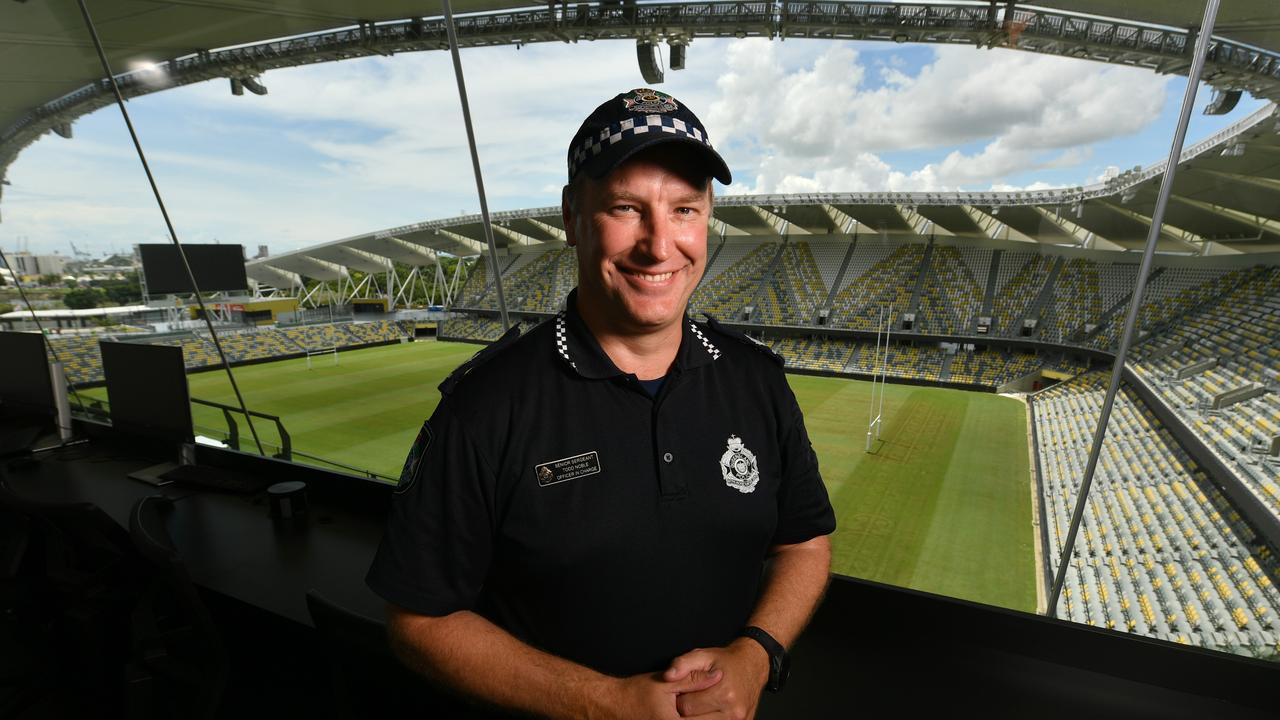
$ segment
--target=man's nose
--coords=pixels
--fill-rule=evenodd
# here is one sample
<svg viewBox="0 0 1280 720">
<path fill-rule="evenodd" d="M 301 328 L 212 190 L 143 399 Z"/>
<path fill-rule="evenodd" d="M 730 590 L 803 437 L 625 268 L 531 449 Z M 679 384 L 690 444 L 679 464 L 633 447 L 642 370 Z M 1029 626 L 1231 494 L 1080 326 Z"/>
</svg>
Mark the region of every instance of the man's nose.
<svg viewBox="0 0 1280 720">
<path fill-rule="evenodd" d="M 670 218 L 655 213 L 647 222 L 643 239 L 637 244 L 644 254 L 657 263 L 665 261 L 674 254 L 677 235 L 677 230 Z"/>
</svg>

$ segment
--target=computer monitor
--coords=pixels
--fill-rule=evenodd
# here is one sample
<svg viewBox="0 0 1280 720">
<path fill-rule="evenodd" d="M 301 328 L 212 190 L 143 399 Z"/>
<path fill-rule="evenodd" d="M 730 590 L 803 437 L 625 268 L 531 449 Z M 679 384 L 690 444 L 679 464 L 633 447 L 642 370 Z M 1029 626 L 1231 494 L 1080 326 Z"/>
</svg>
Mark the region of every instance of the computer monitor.
<svg viewBox="0 0 1280 720">
<path fill-rule="evenodd" d="M 193 429 L 188 388 L 182 348 L 177 346 L 102 341 L 100 346 L 112 425 L 117 432 L 134 439 L 176 444 L 193 442 Z"/>
<path fill-rule="evenodd" d="M 51 417 L 56 415 L 54 392 L 44 338 L 39 333 L 7 331 L 0 331 L 0 387 L 0 412 L 5 416 L 28 416 Z"/>
</svg>

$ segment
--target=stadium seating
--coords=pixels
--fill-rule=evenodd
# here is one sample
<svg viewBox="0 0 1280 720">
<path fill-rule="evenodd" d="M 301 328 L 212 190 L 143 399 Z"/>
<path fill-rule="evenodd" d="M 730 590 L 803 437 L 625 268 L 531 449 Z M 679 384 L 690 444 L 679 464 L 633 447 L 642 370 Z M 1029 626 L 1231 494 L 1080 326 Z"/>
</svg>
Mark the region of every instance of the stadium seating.
<svg viewBox="0 0 1280 720">
<path fill-rule="evenodd" d="M 1226 292 L 1183 313 L 1178 323 L 1162 334 L 1149 338 L 1135 349 L 1134 371 L 1152 387 L 1167 405 L 1203 438 L 1248 489 L 1274 512 L 1280 515 L 1280 459 L 1268 454 L 1270 440 L 1280 435 L 1280 325 L 1280 268 L 1262 267 L 1223 276 L 1234 279 Z M 1268 391 L 1259 396 L 1215 408 L 1219 400 L 1227 391 L 1254 388 Z"/>
<path fill-rule="evenodd" d="M 1242 654 L 1263 655 L 1273 652 L 1280 637 L 1276 623 L 1280 595 L 1271 579 L 1279 570 L 1275 556 L 1130 389 L 1126 388 L 1117 399 L 1059 604 L 1059 615 L 1074 621 Z M 1096 371 L 1038 393 L 1033 400 L 1038 457 L 1048 542 L 1046 552 L 1050 572 L 1055 570 L 1064 543 L 1107 380 L 1106 372 Z"/>
<path fill-rule="evenodd" d="M 1101 284 L 1097 263 L 1083 258 L 1074 258 L 1067 262 L 1055 284 L 1053 297 L 1041 318 L 1039 338 L 1049 342 L 1065 342 L 1087 323 L 1096 322 L 1104 312 Z"/>
<path fill-rule="evenodd" d="M 859 263 L 858 269 L 866 268 L 836 296 L 832 304 L 829 322 L 832 326 L 875 331 L 883 313 L 892 307 L 896 318 L 907 310 L 918 271 L 924 255 L 924 245 L 918 244 L 901 245 L 869 266 L 864 265 L 866 260 L 874 256 L 881 249 L 869 243 L 868 254 L 862 255 L 855 251 L 854 261 Z M 848 272 L 853 272 L 855 267 L 852 262 Z"/>
<path fill-rule="evenodd" d="M 970 263 L 962 259 L 960 249 L 948 246 L 935 246 L 930 264 L 928 281 L 922 292 L 915 328 L 918 332 L 938 334 L 968 334 L 982 306 L 983 292 L 986 276 L 985 271 L 980 282 L 973 273 Z"/>
<path fill-rule="evenodd" d="M 1021 328 L 1014 325 L 1029 308 L 1048 278 L 1052 261 L 1048 256 L 1029 252 L 1006 252 L 1002 254 L 997 281 L 997 288 L 993 308 L 992 335 L 1017 336 Z"/>
<path fill-rule="evenodd" d="M 400 324 L 389 319 L 370 322 L 352 322 L 291 327 L 226 330 L 219 331 L 219 341 L 230 363 L 236 363 L 296 355 L 306 351 L 348 348 L 395 341 L 407 334 Z M 77 385 L 104 381 L 98 342 L 108 336 L 66 336 L 51 336 L 50 342 L 64 360 L 69 383 Z M 182 347 L 186 369 L 194 370 L 221 364 L 212 340 L 204 333 L 150 339 L 141 334 L 132 335 L 133 341 Z"/>
<path fill-rule="evenodd" d="M 50 335 L 47 339 L 57 358 L 61 360 L 67 380 L 72 385 L 96 382 L 101 382 L 104 378 L 101 358 L 98 348 L 100 340 L 111 336 L 87 335 Z"/>
<path fill-rule="evenodd" d="M 769 281 L 765 283 L 753 322 L 769 325 L 806 325 L 811 323 L 820 303 L 825 301 L 827 288 L 824 284 L 814 255 L 807 241 L 800 240 L 791 242 L 783 249 L 779 264 Z"/>
<path fill-rule="evenodd" d="M 717 268 L 709 268 L 690 301 L 690 313 L 705 313 L 724 320 L 740 320 L 743 309 L 751 303 L 765 271 L 777 254 L 779 247 L 777 243 L 768 242 L 752 245 L 748 248 L 746 243 L 727 243 L 715 260 Z"/>
<path fill-rule="evenodd" d="M 439 337 L 447 339 L 463 339 L 468 340 L 491 341 L 497 340 L 503 333 L 501 323 L 498 319 L 476 315 L 474 316 L 455 316 L 447 319 L 441 323 L 438 333 Z"/>
<path fill-rule="evenodd" d="M 1025 376 L 1042 366 L 1042 362 L 1036 355 L 1027 353 L 1012 353 L 995 350 L 987 350 L 979 352 L 959 351 L 951 363 L 947 380 L 951 382 L 972 384 L 996 388 Z"/>
<path fill-rule="evenodd" d="M 810 337 L 789 337 L 776 340 L 771 344 L 772 349 L 784 358 L 788 367 L 842 373 L 856 343 L 852 341 L 839 339 L 830 339 L 808 336 Z"/>
</svg>

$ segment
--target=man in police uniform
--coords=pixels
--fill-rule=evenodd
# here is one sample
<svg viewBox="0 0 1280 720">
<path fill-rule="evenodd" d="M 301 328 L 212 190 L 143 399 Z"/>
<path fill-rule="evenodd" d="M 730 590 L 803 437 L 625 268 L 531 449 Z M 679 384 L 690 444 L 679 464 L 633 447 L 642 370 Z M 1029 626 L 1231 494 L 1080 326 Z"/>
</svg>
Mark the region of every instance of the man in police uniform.
<svg viewBox="0 0 1280 720">
<path fill-rule="evenodd" d="M 731 175 L 695 115 L 669 95 L 644 88 L 616 96 L 589 116 L 570 145 L 562 212 L 569 245 L 576 248 L 580 280 L 560 314 L 521 337 L 514 330 L 459 368 L 440 386 L 441 402 L 418 436 L 393 499 L 387 532 L 368 576 L 369 585 L 389 602 L 389 632 L 396 654 L 421 673 L 489 705 L 539 716 L 573 718 L 753 717 L 762 688 L 780 689 L 789 669 L 786 651 L 807 622 L 827 582 L 834 517 L 798 407 L 776 355 L 738 332 L 685 317 L 687 303 L 705 270 L 712 176 L 728 185 Z"/>
</svg>

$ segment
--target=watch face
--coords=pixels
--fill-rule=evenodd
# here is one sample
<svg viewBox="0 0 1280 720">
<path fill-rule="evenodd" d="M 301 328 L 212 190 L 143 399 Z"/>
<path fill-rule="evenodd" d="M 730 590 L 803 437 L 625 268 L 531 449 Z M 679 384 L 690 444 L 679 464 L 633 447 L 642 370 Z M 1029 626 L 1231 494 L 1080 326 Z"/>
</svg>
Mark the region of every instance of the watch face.
<svg viewBox="0 0 1280 720">
<path fill-rule="evenodd" d="M 788 653 L 784 653 L 778 660 L 777 665 L 777 678 L 776 687 L 780 691 L 786 683 L 790 675 L 791 665 L 790 657 Z"/>
</svg>

